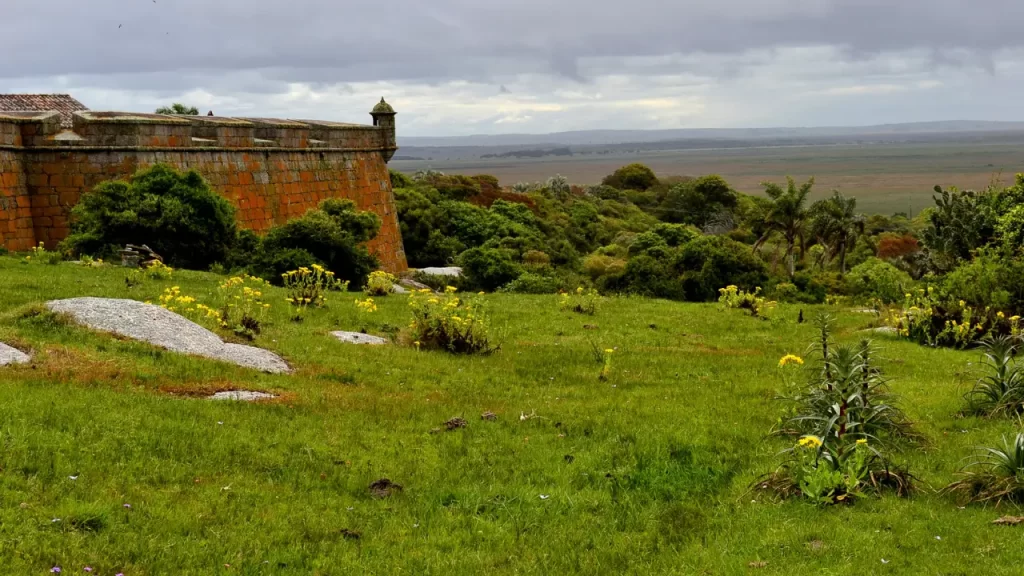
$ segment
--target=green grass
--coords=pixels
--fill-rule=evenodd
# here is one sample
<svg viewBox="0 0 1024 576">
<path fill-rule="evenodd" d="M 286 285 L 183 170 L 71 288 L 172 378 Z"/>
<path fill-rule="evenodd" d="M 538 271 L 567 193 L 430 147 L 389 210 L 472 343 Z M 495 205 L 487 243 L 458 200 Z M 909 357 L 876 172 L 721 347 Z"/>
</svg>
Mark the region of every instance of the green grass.
<svg viewBox="0 0 1024 576">
<path fill-rule="evenodd" d="M 781 385 L 779 357 L 804 351 L 815 329 L 795 322 L 798 307 L 781 306 L 783 321 L 773 324 L 713 305 L 619 298 L 606 300 L 595 317 L 559 312 L 557 296 L 486 295 L 485 299 L 503 336 L 501 352 L 485 357 L 458 357 L 396 346 L 364 347 L 339 344 L 327 332 L 360 327 L 352 295 L 333 294 L 328 307 L 291 324 L 282 290 L 271 290 L 272 318 L 257 344 L 281 353 L 297 370 L 293 375 L 271 376 L 97 334 L 25 310 L 47 299 L 88 295 L 153 300 L 171 284 L 202 300 L 214 296 L 220 276 L 187 272 L 127 289 L 122 268 L 35 264 L 0 256 L 0 340 L 34 351 L 31 366 L 0 368 L 0 573 L 43 574 L 58 563 L 69 574 L 91 565 L 97 574 L 484 574 L 1017 574 L 1024 557 L 1020 529 L 989 524 L 1007 510 L 959 506 L 928 488 L 945 486 L 973 446 L 993 443 L 1016 428 L 1009 421 L 957 417 L 975 353 L 928 349 L 883 337 L 883 368 L 929 446 L 900 455 L 925 485 L 912 499 L 890 497 L 822 510 L 798 501 L 777 503 L 747 491 L 752 481 L 774 468 L 785 441 L 765 436 L 783 409 L 773 398 Z M 232 387 L 279 392 L 282 400 L 260 404 L 214 403 L 187 395 Z M 405 296 L 381 297 L 374 322 L 403 326 L 409 321 Z M 840 311 L 839 340 L 853 340 L 871 316 Z M 617 347 L 609 380 L 601 382 L 590 341 L 603 348 Z M 405 489 L 388 499 L 373 499 L 367 486 L 384 476 Z M 468 419 L 468 427 L 445 433 L 443 423 L 454 415 Z M 497 422 L 479 419 L 484 411 L 498 413 Z"/>
</svg>

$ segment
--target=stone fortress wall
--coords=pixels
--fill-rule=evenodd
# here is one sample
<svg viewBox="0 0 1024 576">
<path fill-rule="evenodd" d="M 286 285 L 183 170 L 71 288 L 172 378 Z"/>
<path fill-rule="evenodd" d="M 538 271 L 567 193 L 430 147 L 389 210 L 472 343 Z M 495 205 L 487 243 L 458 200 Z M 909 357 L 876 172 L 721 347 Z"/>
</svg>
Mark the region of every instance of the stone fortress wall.
<svg viewBox="0 0 1024 576">
<path fill-rule="evenodd" d="M 69 213 L 82 194 L 104 180 L 124 178 L 147 166 L 162 162 L 183 169 L 195 169 L 205 177 L 212 187 L 235 205 L 240 225 L 260 232 L 304 213 L 326 198 L 349 198 L 364 210 L 372 210 L 382 218 L 382 229 L 368 247 L 378 256 L 385 271 L 400 272 L 407 267 L 387 165 L 396 150 L 394 110 L 382 100 L 372 111 L 373 126 L 318 121 L 166 115 L 92 111 L 74 112 L 71 130 L 62 128 L 58 112 L 0 112 L 0 245 L 12 251 L 25 251 L 41 242 L 50 249 L 69 234 Z"/>
</svg>

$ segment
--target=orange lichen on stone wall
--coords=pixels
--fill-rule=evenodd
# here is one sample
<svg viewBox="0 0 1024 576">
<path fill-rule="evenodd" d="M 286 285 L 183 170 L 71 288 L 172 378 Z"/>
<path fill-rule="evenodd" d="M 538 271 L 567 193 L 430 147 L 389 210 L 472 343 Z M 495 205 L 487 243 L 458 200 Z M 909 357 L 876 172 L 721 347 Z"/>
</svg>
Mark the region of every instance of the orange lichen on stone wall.
<svg viewBox="0 0 1024 576">
<path fill-rule="evenodd" d="M 199 171 L 212 187 L 235 205 L 240 225 L 261 232 L 305 213 L 327 198 L 349 198 L 361 209 L 377 212 L 383 223 L 379 234 L 368 246 L 388 272 L 401 272 L 407 267 L 386 161 L 395 152 L 388 126 L 361 126 L 276 120 L 199 118 L 187 120 L 177 117 L 92 112 L 75 114 L 75 132 L 61 132 L 49 116 L 45 126 L 37 122 L 15 123 L 0 115 L 0 245 L 12 251 L 27 250 L 40 241 L 51 248 L 70 233 L 70 211 L 83 194 L 102 181 L 127 177 L 141 168 L 160 163 Z M 34 146 L 23 146 L 26 131 L 32 135 Z"/>
</svg>

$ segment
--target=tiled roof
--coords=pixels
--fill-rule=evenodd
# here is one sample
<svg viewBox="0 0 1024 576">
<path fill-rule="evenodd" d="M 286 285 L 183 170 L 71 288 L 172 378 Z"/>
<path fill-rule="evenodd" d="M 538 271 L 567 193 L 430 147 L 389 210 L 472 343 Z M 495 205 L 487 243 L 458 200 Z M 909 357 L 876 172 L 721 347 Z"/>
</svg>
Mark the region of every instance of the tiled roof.
<svg viewBox="0 0 1024 576">
<path fill-rule="evenodd" d="M 67 94 L 0 94 L 0 111 L 58 111 L 61 115 L 62 128 L 72 128 L 72 113 L 76 111 L 85 111 L 89 109 Z"/>
</svg>

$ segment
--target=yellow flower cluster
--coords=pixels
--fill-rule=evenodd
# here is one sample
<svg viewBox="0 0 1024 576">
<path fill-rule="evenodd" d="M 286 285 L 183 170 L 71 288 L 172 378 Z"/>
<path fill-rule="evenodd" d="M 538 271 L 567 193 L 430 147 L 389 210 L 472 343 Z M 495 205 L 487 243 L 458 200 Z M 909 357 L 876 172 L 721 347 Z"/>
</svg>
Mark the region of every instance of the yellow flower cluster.
<svg viewBox="0 0 1024 576">
<path fill-rule="evenodd" d="M 443 348 L 455 352 L 471 353 L 488 349 L 487 320 L 480 310 L 477 296 L 460 297 L 456 295 L 457 287 L 447 286 L 442 294 L 434 294 L 428 289 L 413 291 L 407 301 L 413 316 L 409 329 L 412 340 L 425 347 Z"/>
<path fill-rule="evenodd" d="M 803 436 L 798 442 L 799 446 L 806 448 L 815 448 L 820 447 L 822 443 L 821 439 L 815 436 Z"/>
<path fill-rule="evenodd" d="M 160 306 L 173 312 L 177 311 L 178 306 L 182 306 L 184 312 L 191 313 L 195 309 L 193 305 L 197 300 L 193 297 L 182 294 L 178 285 L 165 289 L 164 293 L 159 298 Z"/>
<path fill-rule="evenodd" d="M 377 306 L 374 301 L 372 297 L 368 297 L 364 300 L 355 299 L 355 304 L 361 313 L 372 313 L 377 311 Z"/>
<path fill-rule="evenodd" d="M 798 356 L 792 354 L 788 354 L 783 357 L 779 360 L 778 367 L 780 368 L 784 367 L 789 364 L 792 363 L 799 365 L 804 365 L 804 360 Z"/>
<path fill-rule="evenodd" d="M 382 270 L 378 270 L 371 273 L 368 277 L 364 290 L 368 296 L 385 296 L 392 293 L 397 279 L 392 275 Z"/>
<path fill-rule="evenodd" d="M 159 261 L 154 261 L 147 266 L 145 272 L 148 277 L 155 280 L 170 280 L 173 276 L 174 269 Z"/>
<path fill-rule="evenodd" d="M 314 264 L 310 267 L 302 267 L 282 274 L 283 285 L 290 291 L 286 301 L 298 308 L 300 315 L 309 304 L 320 308 L 326 304 L 326 293 L 332 289 L 344 291 L 348 289 L 348 282 L 340 282 L 336 280 L 334 273 L 317 264 Z"/>
</svg>

